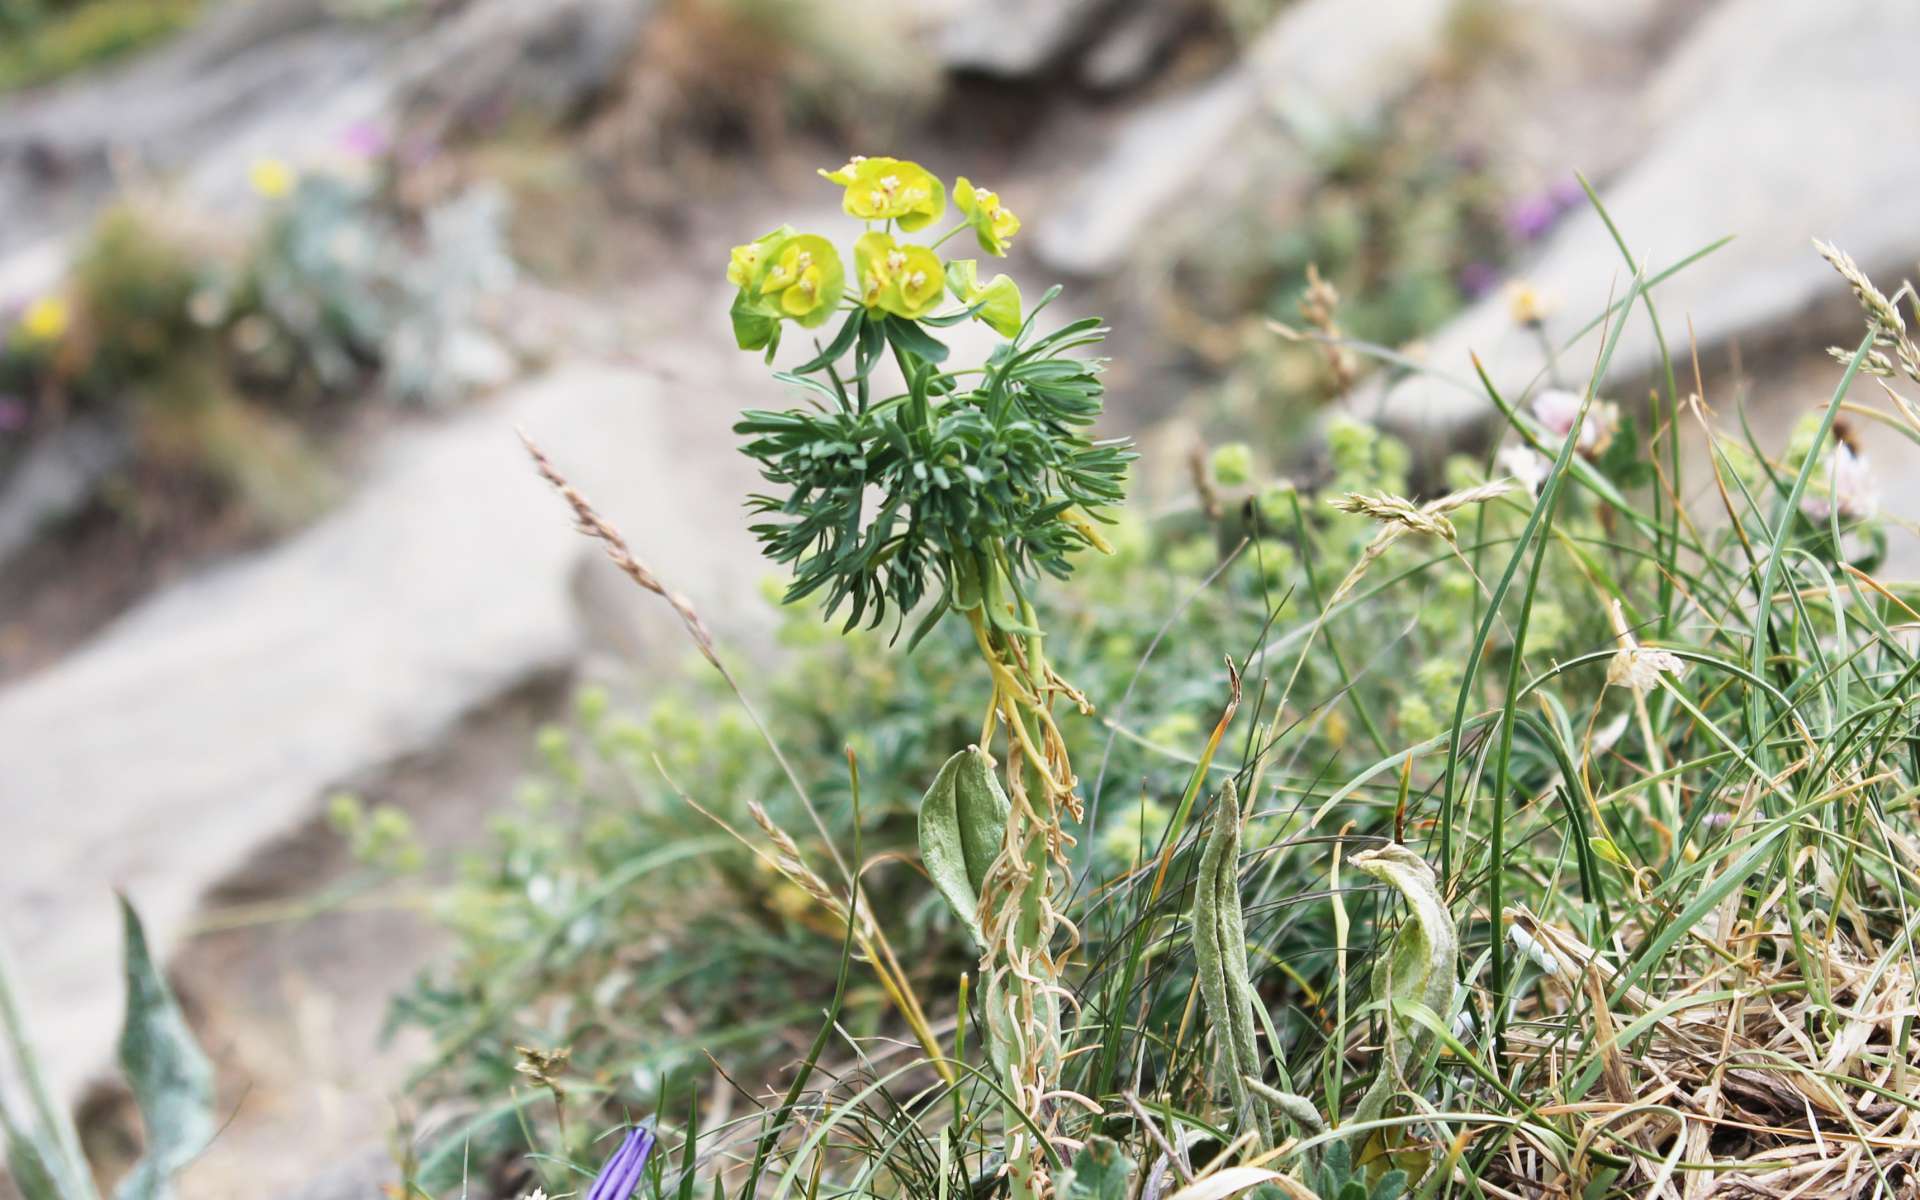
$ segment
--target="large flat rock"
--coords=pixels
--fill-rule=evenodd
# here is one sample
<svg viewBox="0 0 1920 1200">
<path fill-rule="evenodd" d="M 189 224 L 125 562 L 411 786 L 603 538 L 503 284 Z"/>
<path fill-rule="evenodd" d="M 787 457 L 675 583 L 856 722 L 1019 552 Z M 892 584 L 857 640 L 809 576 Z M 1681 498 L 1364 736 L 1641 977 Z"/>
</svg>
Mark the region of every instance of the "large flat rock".
<svg viewBox="0 0 1920 1200">
<path fill-rule="evenodd" d="M 1653 294 L 1667 342 L 1684 364 L 1690 332 L 1704 351 L 1737 337 L 1757 344 L 1776 339 L 1811 309 L 1834 300 L 1848 326 L 1846 287 L 1809 245 L 1813 237 L 1835 241 L 1892 288 L 1920 260 L 1920 227 L 1898 198 L 1920 194 L 1920 115 L 1920 6 L 1904 0 L 1854 0 L 1817 6 L 1729 0 L 1702 21 L 1664 67 L 1646 101 L 1654 138 L 1641 157 L 1603 190 L 1602 199 L 1637 260 L 1651 275 L 1729 234 L 1735 241 L 1664 283 Z M 1632 271 L 1590 208 L 1562 224 L 1522 274 L 1556 306 L 1545 327 L 1558 345 L 1627 290 Z M 1546 363 L 1537 337 L 1515 325 L 1498 291 L 1470 309 L 1432 339 L 1423 357 L 1438 374 L 1471 381 L 1476 352 L 1503 393 L 1514 397 L 1539 381 Z M 1421 442 L 1443 444 L 1494 415 L 1483 393 L 1432 377 L 1416 377 L 1360 402 Z M 1658 361 L 1652 325 L 1643 309 L 1635 309 L 1611 366 L 1616 382 L 1645 377 Z M 1575 387 L 1583 384 L 1599 353 L 1597 331 L 1560 358 L 1562 372 Z M 1796 339 L 1820 339 L 1827 329 L 1791 328 Z"/>
<path fill-rule="evenodd" d="M 1304 0 L 1287 8 L 1241 59 L 1219 76 L 1147 103 L 1114 125 L 1094 160 L 1059 209 L 1032 237 L 1042 261 L 1056 270 L 1087 276 L 1109 273 L 1125 261 L 1156 219 L 1192 189 L 1204 189 L 1233 174 L 1225 165 L 1240 156 L 1233 147 L 1251 119 L 1264 112 L 1279 115 L 1309 143 L 1320 131 L 1370 123 L 1418 80 L 1451 6 L 1450 0 L 1377 0 L 1361 17 L 1347 0 Z M 1302 177 L 1312 174 L 1303 151 Z"/>
<path fill-rule="evenodd" d="M 107 1059 L 121 1012 L 113 889 L 127 890 L 143 911 L 163 953 L 178 943 L 201 893 L 264 843 L 307 821 L 327 789 L 435 742 L 468 711 L 574 659 L 585 640 L 574 592 L 594 548 L 572 530 L 563 505 L 531 471 L 515 431 L 524 427 L 629 536 L 637 553 L 693 598 L 713 625 L 737 628 L 756 607 L 760 567 L 739 506 L 754 477 L 726 431 L 734 410 L 714 394 L 753 394 L 713 364 L 662 373 L 593 363 L 563 367 L 445 423 L 406 431 L 386 444 L 350 503 L 288 543 L 153 596 L 78 653 L 0 693 L 0 841 L 9 851 L 0 880 L 0 921 L 22 964 L 35 1024 L 61 1094 L 71 1096 Z M 677 637 L 663 604 L 635 591 L 630 603 L 661 637 Z"/>
</svg>

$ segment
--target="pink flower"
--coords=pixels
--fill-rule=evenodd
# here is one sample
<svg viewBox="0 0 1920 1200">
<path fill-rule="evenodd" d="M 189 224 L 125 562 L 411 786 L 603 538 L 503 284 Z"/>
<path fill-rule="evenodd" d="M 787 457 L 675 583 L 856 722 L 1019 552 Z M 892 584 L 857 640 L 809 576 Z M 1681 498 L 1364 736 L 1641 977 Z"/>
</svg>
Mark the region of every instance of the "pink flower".
<svg viewBox="0 0 1920 1200">
<path fill-rule="evenodd" d="M 339 149 L 355 159 L 370 160 L 381 157 L 389 149 L 390 141 L 384 129 L 372 120 L 362 120 L 351 123 L 342 130 L 338 138 Z"/>
<path fill-rule="evenodd" d="M 1802 498 L 1800 507 L 1804 515 L 1816 522 L 1828 522 L 1837 504 L 1841 519 L 1856 520 L 1871 517 L 1877 510 L 1879 489 L 1866 458 L 1844 443 L 1837 444 L 1822 469 L 1816 467 L 1816 476 L 1809 483 L 1822 488 L 1817 493 L 1810 489 Z"/>
<path fill-rule="evenodd" d="M 1545 389 L 1532 400 L 1531 408 L 1534 416 L 1552 437 L 1564 438 L 1578 419 L 1583 397 L 1561 389 Z M 1589 407 L 1576 442 L 1576 448 L 1580 453 L 1591 456 L 1605 450 L 1618 426 L 1619 417 L 1617 405 L 1596 398 Z"/>
</svg>

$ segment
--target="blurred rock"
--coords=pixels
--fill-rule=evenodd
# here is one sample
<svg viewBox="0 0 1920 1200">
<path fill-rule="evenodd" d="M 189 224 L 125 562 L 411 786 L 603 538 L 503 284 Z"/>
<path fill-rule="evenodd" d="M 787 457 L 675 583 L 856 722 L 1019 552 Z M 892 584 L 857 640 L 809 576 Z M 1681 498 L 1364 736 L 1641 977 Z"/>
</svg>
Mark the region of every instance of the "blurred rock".
<svg viewBox="0 0 1920 1200">
<path fill-rule="evenodd" d="M 109 1055 L 121 1007 L 113 889 L 124 889 L 141 907 L 159 955 L 175 949 L 202 893 L 266 843 L 309 819 L 324 792 L 440 740 L 467 713 L 528 681 L 568 669 L 587 643 L 575 597 L 580 569 L 613 572 L 573 529 L 564 504 L 533 474 L 515 431 L 524 428 L 630 538 L 636 553 L 695 597 L 709 623 L 723 632 L 763 620 L 756 584 L 762 567 L 737 507 L 755 481 L 751 465 L 733 453 L 729 406 L 686 403 L 687 395 L 752 394 L 753 355 L 703 361 L 693 354 L 677 380 L 665 373 L 577 363 L 508 391 L 489 405 L 427 428 L 404 429 L 383 446 L 355 498 L 313 527 L 276 547 L 156 593 L 78 652 L 0 692 L 0 846 L 23 848 L 0 874 L 0 914 L 31 994 L 35 1029 L 60 1094 L 71 1097 Z M 637 646 L 677 664 L 686 645 L 664 604 L 628 590 Z"/>
<path fill-rule="evenodd" d="M 1084 39 L 1096 20 L 1115 7 L 1113 0 L 981 0 L 955 7 L 936 38 L 936 50 L 942 63 L 952 69 L 1005 77 L 1027 76 L 1053 64 Z M 1139 8 L 1163 0 L 1136 0 Z"/>
<path fill-rule="evenodd" d="M 635 45 L 652 0 L 543 0 L 535 5 L 519 0 L 484 0 L 468 5 L 445 29 L 435 33 L 401 74 L 400 106 L 416 119 L 423 117 L 436 134 L 496 131 L 509 118 L 557 122 L 573 116 L 619 76 Z"/>
<path fill-rule="evenodd" d="M 1196 18 L 1196 5 L 1186 0 L 1154 0 L 1126 6 L 1098 35 L 1081 60 L 1079 74 L 1083 83 L 1100 90 L 1118 90 L 1141 82 L 1170 49 L 1178 34 Z"/>
<path fill-rule="evenodd" d="M 224 162 L 234 178 L 229 194 L 245 195 L 244 168 L 252 155 L 288 156 L 299 147 L 283 134 L 289 115 L 310 126 L 326 122 L 331 111 L 359 106 L 358 89 L 382 58 L 382 37 L 373 25 L 339 21 L 327 0 L 260 0 L 214 7 L 206 21 L 128 64 L 75 77 L 0 104 L 0 257 L 85 221 L 125 171 L 177 173 L 202 162 Z"/>
<path fill-rule="evenodd" d="M 73 513 L 92 496 L 99 482 L 128 459 L 132 446 L 127 431 L 79 418 L 40 438 L 0 480 L 0 567 L 25 548 L 44 527 Z"/>
<path fill-rule="evenodd" d="M 31 256 L 33 277 L 44 277 L 51 245 L 86 222 L 126 176 L 178 179 L 192 204 L 242 222 L 258 203 L 247 183 L 248 165 L 267 156 L 299 165 L 336 158 L 350 130 L 396 125 L 404 113 L 425 114 L 431 134 L 526 114 L 558 119 L 572 114 L 620 72 L 651 6 L 650 0 L 472 0 L 446 21 L 354 19 L 329 0 L 252 0 L 214 6 L 206 21 L 127 64 L 81 75 L 25 96 L 0 98 L 0 282 L 24 273 L 14 259 Z"/>
<path fill-rule="evenodd" d="M 1730 0 L 1704 19 L 1664 67 L 1647 99 L 1651 127 L 1659 131 L 1639 159 L 1603 190 L 1603 201 L 1633 254 L 1650 276 L 1729 234 L 1736 240 L 1660 285 L 1653 294 L 1668 345 L 1683 363 L 1693 338 L 1704 352 L 1737 337 L 1756 346 L 1785 334 L 1813 343 L 1833 333 L 1833 320 L 1794 323 L 1816 306 L 1832 305 L 1841 332 L 1859 325 L 1843 284 L 1809 244 L 1816 237 L 1835 242 L 1890 285 L 1912 271 L 1920 250 L 1920 233 L 1901 197 L 1920 195 L 1920 162 L 1908 137 L 1920 107 L 1920 7 L 1898 0 L 1860 0 L 1837 6 L 1778 5 L 1765 0 Z M 1518 396 L 1543 379 L 1546 365 L 1537 337 L 1515 325 L 1498 290 L 1435 335 L 1423 354 L 1436 375 L 1405 379 L 1386 394 L 1361 396 L 1358 404 L 1435 450 L 1497 416 L 1474 379 L 1471 354 L 1477 353 L 1504 396 Z M 1627 290 L 1632 271 L 1590 208 L 1565 220 L 1522 274 L 1554 307 L 1545 327 L 1557 346 Z M 1610 367 L 1615 385 L 1648 377 L 1659 353 L 1644 307 L 1635 306 Z M 1596 330 L 1559 357 L 1566 382 L 1579 386 L 1596 361 L 1601 337 Z"/>
<path fill-rule="evenodd" d="M 381 1147 L 370 1147 L 361 1153 L 351 1156 L 322 1172 L 306 1184 L 280 1194 L 280 1200 L 363 1200 L 392 1194 L 399 1190 L 398 1174 L 389 1151 Z"/>
<path fill-rule="evenodd" d="M 1056 270 L 1082 276 L 1103 274 L 1120 265 L 1155 217 L 1204 180 L 1249 121 L 1264 112 L 1281 116 L 1296 139 L 1311 145 L 1333 130 L 1372 122 L 1417 79 L 1451 8 L 1451 0 L 1378 0 L 1361 20 L 1344 0 L 1304 0 L 1286 9 L 1239 63 L 1215 79 L 1142 106 L 1114 127 L 1103 148 L 1060 208 L 1034 235 L 1041 259 Z"/>
</svg>

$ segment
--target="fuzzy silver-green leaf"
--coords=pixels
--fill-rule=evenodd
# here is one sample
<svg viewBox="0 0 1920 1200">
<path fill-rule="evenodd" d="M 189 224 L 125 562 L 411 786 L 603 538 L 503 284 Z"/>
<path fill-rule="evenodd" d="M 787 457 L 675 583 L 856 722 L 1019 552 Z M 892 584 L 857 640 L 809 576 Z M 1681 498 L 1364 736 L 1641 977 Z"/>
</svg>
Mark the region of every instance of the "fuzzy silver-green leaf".
<svg viewBox="0 0 1920 1200">
<path fill-rule="evenodd" d="M 1375 965 L 1372 975 L 1373 998 L 1383 1007 L 1387 1028 L 1387 1047 L 1382 1066 L 1355 1113 L 1356 1124 L 1380 1116 L 1403 1076 L 1422 1067 L 1436 1040 L 1431 1030 L 1401 1012 L 1403 1004 L 1420 1003 L 1444 1020 L 1450 1018 L 1456 989 L 1458 946 L 1457 931 L 1430 864 L 1402 845 L 1389 845 L 1354 856 L 1353 866 L 1397 890 L 1407 903 L 1412 918 L 1399 928 L 1385 962 Z"/>
<path fill-rule="evenodd" d="M 116 1191 L 115 1200 L 162 1200 L 172 1194 L 171 1177 L 204 1149 L 214 1133 L 214 1077 L 212 1065 L 194 1038 L 165 979 L 152 958 L 139 916 L 123 897 L 121 902 L 125 932 L 126 1013 L 119 1048 L 120 1065 L 140 1110 L 145 1131 L 146 1152 Z"/>
<path fill-rule="evenodd" d="M 994 774 L 989 757 L 979 747 L 970 747 L 948 758 L 922 800 L 919 818 L 919 840 L 923 863 L 938 890 L 972 935 L 978 947 L 985 949 L 985 934 L 979 922 L 979 894 L 992 863 L 1001 851 L 1010 809 L 1009 801 Z"/>
</svg>

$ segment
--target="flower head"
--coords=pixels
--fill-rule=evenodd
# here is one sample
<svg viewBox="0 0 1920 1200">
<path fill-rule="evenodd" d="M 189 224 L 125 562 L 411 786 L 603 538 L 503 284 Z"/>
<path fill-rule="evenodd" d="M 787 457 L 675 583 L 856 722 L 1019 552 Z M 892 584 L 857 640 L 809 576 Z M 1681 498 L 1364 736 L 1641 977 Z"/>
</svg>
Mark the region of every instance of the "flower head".
<svg viewBox="0 0 1920 1200">
<path fill-rule="evenodd" d="M 780 321 L 790 319 L 807 328 L 823 324 L 836 309 L 845 289 L 844 267 L 836 249 L 824 238 L 814 235 L 797 235 L 785 225 L 755 240 L 732 249 L 726 276 L 738 289 L 731 313 L 737 344 L 743 349 L 765 349 L 770 356 L 778 346 Z"/>
<path fill-rule="evenodd" d="M 337 142 L 339 149 L 351 158 L 362 161 L 376 159 L 386 154 L 391 147 L 391 141 L 385 129 L 379 124 L 370 120 L 359 120 L 346 125 L 338 135 Z"/>
<path fill-rule="evenodd" d="M 947 263 L 946 280 L 949 289 L 958 300 L 969 307 L 978 306 L 974 317 L 1003 337 L 1011 338 L 1017 334 L 1022 323 L 1022 297 L 1017 285 L 1009 276 L 998 274 L 984 284 L 979 283 L 976 260 L 966 259 Z"/>
<path fill-rule="evenodd" d="M 826 239 L 815 235 L 796 235 L 786 239 L 770 249 L 757 281 L 758 293 L 763 297 L 777 297 L 778 313 L 806 327 L 818 326 L 832 314 L 844 291 L 844 270 L 837 252 Z"/>
<path fill-rule="evenodd" d="M 655 1136 L 642 1125 L 630 1128 L 620 1145 L 605 1162 L 586 1195 L 586 1200 L 629 1200 L 638 1186 L 648 1158 L 655 1144 Z"/>
<path fill-rule="evenodd" d="M 1508 284 L 1506 291 L 1509 313 L 1514 323 L 1526 326 L 1536 326 L 1542 324 L 1555 307 L 1552 299 L 1525 280 L 1516 280 Z"/>
<path fill-rule="evenodd" d="M 1640 646 L 1626 624 L 1620 601 L 1611 601 L 1609 614 L 1615 633 L 1618 648 L 1609 663 L 1606 681 L 1611 685 L 1626 684 L 1638 693 L 1645 693 L 1658 687 L 1661 674 L 1678 679 L 1685 673 L 1686 663 L 1671 652 Z"/>
<path fill-rule="evenodd" d="M 1803 495 L 1800 506 L 1804 515 L 1815 522 L 1828 522 L 1837 507 L 1841 519 L 1856 520 L 1871 517 L 1878 509 L 1879 489 L 1865 456 L 1857 453 L 1846 442 L 1839 442 L 1811 481 L 1820 491 L 1810 489 Z"/>
<path fill-rule="evenodd" d="M 729 282 L 740 288 L 753 288 L 760 271 L 767 264 L 769 251 L 794 234 L 791 226 L 783 225 L 751 242 L 732 248 L 726 277 Z"/>
<path fill-rule="evenodd" d="M 1216 448 L 1210 460 L 1211 472 L 1216 482 L 1226 487 L 1240 487 L 1249 483 L 1254 472 L 1251 448 L 1244 442 L 1225 443 Z"/>
<path fill-rule="evenodd" d="M 867 221 L 896 220 L 902 230 L 910 232 L 923 228 L 939 218 L 945 210 L 946 196 L 944 184 L 919 164 L 887 157 L 856 157 L 836 171 L 819 170 L 823 177 L 844 187 L 843 209 L 849 215 Z"/>
<path fill-rule="evenodd" d="M 1510 445 L 1500 450 L 1495 463 L 1536 497 L 1551 471 L 1552 460 L 1525 445 Z"/>
<path fill-rule="evenodd" d="M 954 189 L 955 202 L 975 231 L 981 250 L 997 257 L 1005 255 L 1007 244 L 1021 227 L 1021 222 L 1013 212 L 1002 205 L 996 193 L 974 185 L 965 177 L 958 177 Z"/>
<path fill-rule="evenodd" d="M 1554 438 L 1564 438 L 1580 417 L 1582 397 L 1569 391 L 1549 388 L 1537 394 L 1531 404 L 1532 414 Z M 1582 454 L 1591 456 L 1603 453 L 1611 442 L 1619 424 L 1618 405 L 1596 398 L 1588 408 L 1576 442 L 1576 449 Z"/>
<path fill-rule="evenodd" d="M 937 304 L 947 281 L 937 255 L 926 247 L 899 243 L 887 233 L 869 232 L 858 239 L 855 248 L 855 266 L 861 304 L 909 319 L 916 319 L 929 313 Z"/>
<path fill-rule="evenodd" d="M 248 171 L 249 182 L 256 193 L 267 199 L 280 199 L 290 194 L 296 181 L 295 173 L 284 161 L 274 158 L 263 158 L 253 162 Z"/>
<path fill-rule="evenodd" d="M 28 305 L 20 319 L 20 328 L 29 340 L 38 343 L 49 343 L 59 340 L 71 325 L 71 312 L 68 303 L 62 298 L 55 296 L 41 296 Z"/>
</svg>

